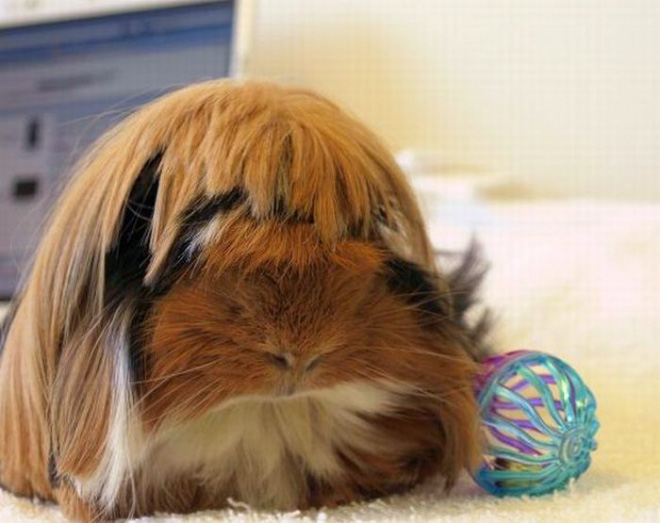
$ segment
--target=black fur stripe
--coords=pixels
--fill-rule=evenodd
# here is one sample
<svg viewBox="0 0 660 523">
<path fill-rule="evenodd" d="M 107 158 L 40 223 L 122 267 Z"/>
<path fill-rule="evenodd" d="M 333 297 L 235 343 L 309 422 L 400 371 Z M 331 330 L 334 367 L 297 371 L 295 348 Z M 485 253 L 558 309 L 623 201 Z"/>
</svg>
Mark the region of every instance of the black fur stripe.
<svg viewBox="0 0 660 523">
<path fill-rule="evenodd" d="M 56 459 L 52 449 L 52 447 L 49 453 L 48 466 L 48 474 L 49 480 L 51 487 L 56 488 L 60 485 L 61 481 L 59 480 L 61 479 L 58 472 Z"/>
<path fill-rule="evenodd" d="M 157 154 L 147 162 L 135 181 L 125 205 L 122 219 L 114 246 L 105 256 L 105 287 L 107 300 L 112 300 L 117 296 L 125 295 L 128 290 L 136 291 L 141 287 L 151 260 L 151 255 L 149 249 L 149 240 L 158 189 L 158 171 L 162 155 Z"/>
<path fill-rule="evenodd" d="M 135 303 L 136 310 L 129 334 L 129 358 L 131 375 L 134 381 L 139 382 L 144 378 L 146 362 L 141 340 L 142 326 L 150 308 L 150 301 L 147 290 L 143 284 L 146 273 L 151 261 L 151 255 L 149 247 L 149 240 L 158 190 L 158 172 L 162 157 L 160 153 L 150 159 L 144 166 L 134 183 L 124 208 L 121 222 L 114 245 L 105 255 L 105 303 L 110 309 L 129 302 Z"/>
</svg>

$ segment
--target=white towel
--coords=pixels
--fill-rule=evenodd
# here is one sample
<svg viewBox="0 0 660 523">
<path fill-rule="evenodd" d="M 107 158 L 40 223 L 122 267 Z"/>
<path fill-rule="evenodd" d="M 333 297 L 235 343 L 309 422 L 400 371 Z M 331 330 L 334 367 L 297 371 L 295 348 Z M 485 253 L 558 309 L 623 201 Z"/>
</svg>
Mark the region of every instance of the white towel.
<svg viewBox="0 0 660 523">
<path fill-rule="evenodd" d="M 581 374 L 596 395 L 601 428 L 598 434 L 599 449 L 594 453 L 592 467 L 567 490 L 543 497 L 498 499 L 481 492 L 466 476 L 450 496 L 444 496 L 433 480 L 407 495 L 325 511 L 304 513 L 257 513 L 239 504 L 225 510 L 182 516 L 159 516 L 139 521 L 235 522 L 298 521 L 593 521 L 660 521 L 660 301 L 660 206 L 639 206 L 574 202 L 495 205 L 467 212 L 449 209 L 432 216 L 431 236 L 439 246 L 464 243 L 468 224 L 476 226 L 493 266 L 485 295 L 500 317 L 496 337 L 501 349 L 530 348 L 551 352 L 569 361 Z M 65 521 L 57 509 L 0 493 L 0 521 Z"/>
</svg>

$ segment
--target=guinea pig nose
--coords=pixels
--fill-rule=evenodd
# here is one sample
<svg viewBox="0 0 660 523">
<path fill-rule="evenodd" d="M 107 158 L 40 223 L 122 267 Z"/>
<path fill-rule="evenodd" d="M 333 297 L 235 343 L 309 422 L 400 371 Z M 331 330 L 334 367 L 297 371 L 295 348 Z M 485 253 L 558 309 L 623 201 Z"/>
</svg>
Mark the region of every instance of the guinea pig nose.
<svg viewBox="0 0 660 523">
<path fill-rule="evenodd" d="M 269 360 L 276 366 L 282 369 L 287 369 L 291 367 L 293 362 L 293 358 L 290 354 L 286 353 L 282 353 L 278 354 L 274 353 L 270 353 L 268 356 Z"/>
</svg>

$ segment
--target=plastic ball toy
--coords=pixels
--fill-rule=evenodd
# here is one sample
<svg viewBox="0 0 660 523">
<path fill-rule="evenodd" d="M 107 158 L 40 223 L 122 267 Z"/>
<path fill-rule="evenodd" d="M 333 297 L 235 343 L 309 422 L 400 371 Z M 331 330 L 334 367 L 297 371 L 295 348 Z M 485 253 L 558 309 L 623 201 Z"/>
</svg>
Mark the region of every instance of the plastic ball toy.
<svg viewBox="0 0 660 523">
<path fill-rule="evenodd" d="M 482 463 L 473 475 L 477 484 L 490 493 L 499 496 L 542 495 L 564 487 L 587 470 L 591 460 L 591 452 L 597 448 L 594 437 L 599 427 L 595 413 L 596 403 L 594 396 L 576 372 L 562 360 L 544 353 L 529 351 L 516 351 L 487 359 L 476 382 L 476 391 L 482 419 L 482 430 L 485 446 Z"/>
</svg>

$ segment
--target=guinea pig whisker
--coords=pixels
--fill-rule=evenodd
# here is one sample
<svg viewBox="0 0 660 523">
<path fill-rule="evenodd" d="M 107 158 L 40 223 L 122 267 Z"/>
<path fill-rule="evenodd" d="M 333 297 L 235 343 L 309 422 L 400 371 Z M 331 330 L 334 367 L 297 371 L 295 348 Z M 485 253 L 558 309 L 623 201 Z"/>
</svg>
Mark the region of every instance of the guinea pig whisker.
<svg viewBox="0 0 660 523">
<path fill-rule="evenodd" d="M 437 400 L 441 402 L 447 403 L 450 396 L 460 392 L 464 393 L 467 387 L 467 386 L 451 388 L 441 393 L 435 393 L 426 389 L 424 389 L 413 383 L 401 380 L 385 374 L 373 367 L 367 366 L 370 371 L 384 379 L 402 387 L 403 391 L 401 393 L 402 395 L 406 395 L 429 398 Z M 358 374 L 363 377 L 373 379 L 373 375 L 364 373 L 358 371 Z"/>
<path fill-rule="evenodd" d="M 428 399 L 432 399 L 444 404 L 450 404 L 451 396 L 460 393 L 465 393 L 468 387 L 459 387 L 448 389 L 440 393 L 435 393 L 426 389 L 423 389 L 413 383 L 394 378 L 383 373 L 378 372 L 376 368 L 371 368 L 372 372 L 383 379 L 402 388 L 399 394 L 403 396 L 411 396 L 420 397 Z M 359 376 L 373 380 L 374 375 L 358 371 L 357 373 Z"/>
<path fill-rule="evenodd" d="M 382 311 L 380 314 L 372 313 L 370 318 L 384 319 L 391 317 L 397 317 L 401 311 L 417 311 L 421 312 L 425 315 L 432 316 L 442 320 L 448 320 L 454 317 L 448 313 L 435 313 L 426 309 L 420 311 L 420 307 L 430 303 L 430 301 L 418 301 L 407 305 L 398 307 L 396 310 L 388 311 Z"/>
<path fill-rule="evenodd" d="M 413 351 L 417 351 L 420 353 L 427 353 L 431 355 L 436 355 L 447 359 L 452 358 L 456 361 L 466 361 L 463 357 L 444 354 L 433 351 L 429 351 L 419 347 L 418 343 L 411 343 L 410 337 L 402 334 L 388 333 L 388 345 L 373 345 L 365 347 L 370 349 L 375 348 L 379 348 L 391 350 Z M 391 338 L 392 343 L 389 342 Z"/>
<path fill-rule="evenodd" d="M 409 354 L 417 354 L 427 356 L 429 356 L 447 361 L 458 362 L 465 363 L 465 358 L 451 356 L 434 352 L 412 348 L 407 349 L 403 349 L 395 347 L 378 346 L 376 347 L 370 347 L 370 349 L 378 350 L 379 351 L 384 350 L 393 352 L 397 352 Z"/>
<path fill-rule="evenodd" d="M 415 352 L 422 354 L 426 354 L 440 357 L 444 359 L 451 359 L 454 361 L 464 361 L 464 358 L 457 356 L 444 354 L 437 352 L 419 348 L 418 344 L 411 344 L 411 340 L 407 337 L 403 335 L 397 335 L 393 333 L 388 333 L 388 338 L 391 338 L 392 342 L 385 345 L 369 345 L 364 349 L 375 350 L 384 350 L 399 351 L 407 353 Z"/>
<path fill-rule="evenodd" d="M 196 412 L 204 402 L 207 395 L 214 388 L 212 383 L 205 387 L 196 392 L 187 402 L 183 403 L 177 411 L 173 411 L 174 413 L 174 417 L 176 418 L 180 412 Z"/>
<path fill-rule="evenodd" d="M 214 387 L 218 383 L 210 383 L 197 391 L 189 398 L 185 401 L 180 403 L 175 409 L 168 411 L 168 418 L 178 419 L 184 413 L 193 411 L 194 413 L 193 407 L 198 408 L 203 402 L 205 397 Z M 180 397 L 178 390 L 188 384 L 179 384 L 176 388 L 171 391 L 168 391 L 166 397 L 172 396 L 176 398 Z M 149 424 L 152 422 L 158 421 L 158 417 L 146 418 L 143 421 Z"/>
<path fill-rule="evenodd" d="M 131 412 L 133 412 L 143 405 L 150 396 L 158 391 L 162 387 L 167 384 L 167 380 L 173 377 L 182 375 L 198 370 L 199 367 L 188 369 L 179 373 L 175 373 L 152 380 L 144 380 L 138 383 L 146 383 L 155 382 L 156 385 L 145 393 L 140 396 L 138 400 L 133 402 L 131 409 Z M 177 391 L 188 383 L 184 382 L 177 385 L 176 384 L 174 389 L 168 393 L 172 396 Z"/>
<path fill-rule="evenodd" d="M 135 384 L 154 383 L 166 380 L 199 370 L 210 366 L 217 365 L 217 361 L 213 361 L 202 364 L 183 370 L 176 372 L 171 373 L 155 378 L 139 380 L 132 382 Z"/>
<path fill-rule="evenodd" d="M 395 382 L 398 380 L 394 376 L 384 374 L 381 369 L 379 369 L 367 363 L 362 362 L 361 365 L 377 373 L 381 374 L 383 378 L 391 380 Z M 457 390 L 461 390 L 465 388 L 465 386 L 462 379 L 460 379 L 461 385 L 455 388 Z M 453 381 L 450 376 L 445 383 L 449 383 Z M 410 385 L 414 385 L 411 383 L 405 382 L 405 384 Z M 452 388 L 447 390 L 453 390 Z M 462 362 L 464 360 L 459 360 Z"/>
<path fill-rule="evenodd" d="M 431 311 L 427 309 L 420 310 L 420 306 L 426 305 L 432 302 L 434 300 L 429 300 L 425 301 L 420 301 L 412 303 L 401 308 L 400 310 L 415 311 L 419 310 L 421 312 L 425 315 L 432 316 L 444 320 L 453 318 L 451 314 L 444 312 L 439 313 Z"/>
<path fill-rule="evenodd" d="M 403 292 L 396 292 L 395 295 L 401 297 L 427 296 L 435 298 L 450 297 L 460 295 L 467 293 L 467 288 L 465 291 L 460 289 L 453 289 L 440 291 L 435 290 L 431 291 L 425 291 Z"/>
<path fill-rule="evenodd" d="M 156 392 L 162 387 L 167 384 L 167 381 L 175 377 L 179 377 L 188 374 L 192 373 L 200 369 L 208 366 L 218 364 L 215 362 L 210 362 L 178 372 L 172 373 L 161 377 L 148 380 L 144 380 L 139 383 L 155 383 L 155 386 L 146 393 L 141 396 L 139 402 L 144 401 L 147 397 Z M 186 381 L 175 384 L 175 388 L 172 389 L 171 393 L 177 392 L 181 388 L 190 384 Z"/>
<path fill-rule="evenodd" d="M 234 397 L 238 391 L 236 385 L 228 390 L 226 381 L 221 378 L 213 381 L 200 389 L 185 401 L 180 404 L 177 409 L 169 412 L 168 415 L 175 418 L 181 414 L 187 412 L 194 412 L 203 404 L 208 393 L 219 388 L 223 389 L 227 398 Z M 190 384 L 184 382 L 179 384 L 175 389 L 168 391 L 168 395 L 179 399 L 180 395 L 178 393 L 179 389 L 187 386 Z"/>
<path fill-rule="evenodd" d="M 209 384 L 205 387 L 201 389 L 186 402 L 181 405 L 179 410 L 181 411 L 194 412 L 203 404 L 208 393 L 208 392 L 224 386 L 227 398 L 234 397 L 237 392 L 238 392 L 235 386 L 230 389 L 226 389 L 226 384 L 223 379 L 218 379 Z M 174 411 L 178 413 L 179 411 Z"/>
</svg>

